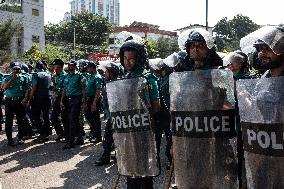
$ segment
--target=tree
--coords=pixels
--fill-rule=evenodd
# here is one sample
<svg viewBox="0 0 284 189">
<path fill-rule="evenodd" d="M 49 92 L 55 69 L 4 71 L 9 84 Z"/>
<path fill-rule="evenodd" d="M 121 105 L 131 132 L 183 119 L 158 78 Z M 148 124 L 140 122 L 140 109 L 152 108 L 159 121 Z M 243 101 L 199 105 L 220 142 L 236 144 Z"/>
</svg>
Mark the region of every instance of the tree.
<svg viewBox="0 0 284 189">
<path fill-rule="evenodd" d="M 216 43 L 218 51 L 225 51 L 223 50 L 232 51 L 238 49 L 239 49 L 239 42 L 241 38 L 254 31 L 258 29 L 259 27 L 257 24 L 252 21 L 249 17 L 241 15 L 242 14 L 237 14 L 232 20 L 228 20 L 228 18 L 226 17 L 222 18 L 215 26 L 213 30 L 213 31 L 216 35 Z"/>
<path fill-rule="evenodd" d="M 89 13 L 82 13 L 71 16 L 71 21 L 67 22 L 61 22 L 58 24 L 49 24 L 45 26 L 45 36 L 48 43 L 55 43 L 62 42 L 65 44 L 69 44 L 69 47 L 74 47 L 72 46 L 74 39 L 74 32 L 75 34 L 75 39 L 76 45 L 84 49 L 89 48 L 93 48 L 97 46 L 106 46 L 111 28 L 111 24 L 109 22 L 107 18 L 95 14 Z"/>
<path fill-rule="evenodd" d="M 151 59 L 159 57 L 157 49 L 157 43 L 153 42 L 155 41 L 150 41 L 146 39 L 145 39 L 144 43 L 147 49 L 148 55 L 149 58 Z"/>
<path fill-rule="evenodd" d="M 0 64 L 2 65 L 11 61 L 16 57 L 11 56 L 10 53 L 11 44 L 13 37 L 17 35 L 18 33 L 19 23 L 15 22 L 12 20 L 8 20 L 8 21 L 1 24 L 0 25 Z"/>
<path fill-rule="evenodd" d="M 31 63 L 33 64 L 42 59 L 43 55 L 43 53 L 39 50 L 37 45 L 35 44 L 33 44 L 30 49 L 25 52 L 23 56 L 23 57 Z"/>
<path fill-rule="evenodd" d="M 161 37 L 157 40 L 157 46 L 156 44 L 157 48 L 158 56 L 161 58 L 165 58 L 174 52 L 179 51 L 179 47 L 178 44 L 177 39 L 174 39 Z"/>
<path fill-rule="evenodd" d="M 2 23 L 4 24 L 0 24 L 0 50 L 8 51 L 10 49 L 10 45 L 13 37 L 19 32 L 17 32 L 18 30 L 19 25 L 18 23 L 14 23 L 13 20 L 7 20 L 9 21 Z"/>
<path fill-rule="evenodd" d="M 45 49 L 43 53 L 42 58 L 43 59 L 48 63 L 52 63 L 53 60 L 59 58 L 63 60 L 65 62 L 66 62 L 70 59 L 70 55 L 68 55 L 68 54 L 64 52 L 64 49 L 58 46 L 53 45 L 49 44 L 45 46 Z"/>
</svg>

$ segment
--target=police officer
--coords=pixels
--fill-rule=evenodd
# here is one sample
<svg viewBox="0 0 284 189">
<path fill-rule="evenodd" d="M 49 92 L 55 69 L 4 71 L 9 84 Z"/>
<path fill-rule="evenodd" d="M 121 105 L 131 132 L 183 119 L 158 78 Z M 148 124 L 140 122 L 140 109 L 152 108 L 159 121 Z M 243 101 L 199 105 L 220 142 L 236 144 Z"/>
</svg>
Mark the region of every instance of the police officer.
<svg viewBox="0 0 284 189">
<path fill-rule="evenodd" d="M 23 121 L 25 114 L 25 110 L 24 106 L 26 103 L 28 99 L 29 89 L 29 85 L 27 80 L 25 76 L 24 78 L 21 73 L 21 64 L 18 62 L 14 62 L 10 63 L 10 68 L 12 68 L 12 73 L 5 77 L 3 84 L 3 88 L 5 91 L 6 98 L 5 99 L 5 113 L 6 117 L 5 126 L 5 130 L 9 146 L 15 146 L 16 144 L 12 138 L 12 130 L 14 113 L 16 117 L 18 125 L 18 144 L 23 144 L 24 142 L 22 139 L 24 131 L 23 130 Z"/>
<path fill-rule="evenodd" d="M 147 89 L 149 93 L 150 102 L 150 111 L 153 115 L 158 112 L 160 108 L 160 104 L 158 87 L 157 82 L 154 76 L 149 72 L 145 69 L 148 64 L 148 57 L 146 48 L 144 44 L 140 42 L 133 40 L 129 40 L 122 45 L 120 49 L 120 61 L 123 66 L 127 72 L 125 77 L 128 78 L 138 77 L 142 77 L 146 78 L 147 82 Z M 127 177 L 127 188 L 130 189 L 139 189 L 137 188 L 149 189 L 153 188 L 153 182 L 152 177 L 138 178 L 133 178 Z"/>
<path fill-rule="evenodd" d="M 68 69 L 69 73 L 66 76 L 64 80 L 62 93 L 61 100 L 60 105 L 61 103 L 61 108 L 66 108 L 68 113 L 68 127 L 64 128 L 66 135 L 66 140 L 67 142 L 63 149 L 67 149 L 74 148 L 75 144 L 80 145 L 84 144 L 83 131 L 82 133 L 83 128 L 82 127 L 79 123 L 79 118 L 82 104 L 83 102 L 83 106 L 86 106 L 87 101 L 86 96 L 86 83 L 85 79 L 81 74 L 81 73 L 77 71 L 77 62 L 74 60 L 70 60 L 69 64 L 68 65 Z M 64 100 L 65 96 L 67 99 L 67 105 L 64 106 Z M 76 141 L 75 139 L 76 136 Z"/>
<path fill-rule="evenodd" d="M 165 133 L 167 143 L 166 145 L 166 149 L 165 153 L 167 158 L 168 158 L 169 164 L 167 167 L 168 170 L 170 168 L 170 164 L 172 160 L 171 153 L 170 155 L 170 151 L 172 144 L 172 132 L 170 126 L 171 121 L 170 112 L 170 103 L 169 82 L 169 76 L 172 72 L 172 69 L 166 65 L 162 60 L 158 70 L 156 70 L 158 77 L 158 82 L 160 98 L 161 107 L 159 112 L 157 113 L 156 130 L 156 138 L 158 155 L 159 155 L 162 136 L 163 133 Z"/>
<path fill-rule="evenodd" d="M 233 73 L 234 78 L 235 80 L 242 79 L 249 79 L 250 77 L 250 75 L 248 71 L 249 67 L 248 59 L 247 55 L 240 51 L 233 51 L 235 52 L 231 52 L 223 58 L 224 65 L 226 65 L 228 69 L 230 69 Z"/>
<path fill-rule="evenodd" d="M 192 71 L 198 69 L 204 70 L 218 68 L 218 67 L 223 65 L 223 62 L 220 56 L 216 53 L 216 48 L 215 50 L 214 44 L 213 37 L 211 41 L 210 40 L 206 41 L 201 33 L 203 29 L 195 31 L 194 29 L 188 37 L 188 38 L 185 43 L 185 46 L 187 54 L 185 58 L 178 64 L 175 70 L 178 72 L 185 71 Z"/>
<path fill-rule="evenodd" d="M 31 122 L 29 118 L 29 115 L 27 114 L 28 110 L 27 106 L 25 109 L 25 116 L 23 121 L 24 125 L 24 134 L 23 139 L 28 139 L 33 138 L 31 137 L 35 134 L 34 133 L 31 126 Z M 27 65 L 24 63 L 22 63 L 21 66 L 21 72 L 24 77 L 28 80 L 29 86 L 31 86 L 32 73 L 31 75 L 28 70 L 28 65 Z"/>
<path fill-rule="evenodd" d="M 226 65 L 228 69 L 230 69 L 233 73 L 234 80 L 236 81 L 240 79 L 249 79 L 251 78 L 250 74 L 246 71 L 248 68 L 249 62 L 248 64 L 248 59 L 247 55 L 243 53 L 244 52 L 238 50 L 238 51 L 231 52 L 223 58 L 224 65 Z M 243 174 L 244 172 L 245 174 L 243 161 L 244 159 L 244 154 L 243 145 L 242 132 L 241 128 L 239 111 L 237 97 L 235 96 L 236 103 L 235 108 L 236 106 L 236 120 L 237 140 L 238 160 L 238 171 L 239 187 L 241 187 L 246 183 L 242 183 L 245 177 Z"/>
<path fill-rule="evenodd" d="M 68 123 L 67 120 L 67 114 L 66 109 L 61 110 L 60 104 L 61 100 L 62 91 L 63 87 L 63 83 L 67 73 L 63 70 L 64 62 L 60 59 L 54 59 L 53 63 L 52 64 L 54 67 L 54 72 L 55 72 L 52 78 L 53 83 L 53 87 L 52 89 L 54 93 L 54 100 L 52 106 L 51 119 L 51 123 L 55 130 L 57 135 L 56 141 L 59 141 L 65 138 L 64 131 L 63 127 L 64 128 L 66 128 Z M 62 100 L 66 103 L 66 98 Z M 61 114 L 61 118 L 60 120 L 60 116 Z M 62 124 L 64 125 L 66 126 L 62 126 Z"/>
<path fill-rule="evenodd" d="M 3 121 L 3 117 L 2 106 L 4 95 L 4 91 L 2 87 L 4 77 L 4 73 L 0 72 L 0 107 L 1 105 L 0 110 L 0 131 L 2 131 L 2 123 L 4 123 Z"/>
<path fill-rule="evenodd" d="M 87 101 L 87 105 L 85 114 L 86 118 L 90 125 L 91 131 L 93 134 L 93 136 L 90 136 L 90 142 L 97 143 L 101 142 L 102 141 L 101 136 L 101 123 L 100 119 L 101 99 L 102 85 L 103 83 L 101 75 L 96 71 L 96 63 L 91 61 L 90 61 L 87 66 L 87 71 L 88 73 L 86 83 Z"/>
<path fill-rule="evenodd" d="M 27 104 L 31 104 L 32 111 L 33 115 L 33 118 L 39 130 L 39 132 L 40 136 L 35 139 L 34 142 L 37 143 L 43 143 L 49 140 L 48 135 L 52 134 L 52 130 L 50 126 L 50 120 L 49 113 L 51 105 L 51 90 L 50 92 L 52 82 L 51 79 L 51 74 L 47 73 L 45 70 L 45 66 L 43 62 L 42 61 L 38 61 L 35 66 L 36 71 L 37 72 L 33 74 L 32 79 L 32 89 L 30 95 L 29 103 Z M 42 123 L 41 117 L 42 115 L 43 121 Z"/>
<path fill-rule="evenodd" d="M 104 151 L 102 155 L 95 163 L 96 166 L 101 166 L 110 163 L 110 158 L 111 152 L 113 145 L 112 127 L 111 126 L 110 113 L 107 99 L 107 95 L 105 85 L 102 90 L 104 115 L 104 119 L 107 120 L 105 128 L 104 138 L 103 145 Z M 104 70 L 105 70 L 105 76 L 106 82 L 114 81 L 123 75 L 123 70 L 120 69 L 119 65 L 116 64 L 112 62 L 99 66 Z"/>
<path fill-rule="evenodd" d="M 284 52 L 274 52 L 272 48 L 265 42 L 261 40 L 258 40 L 254 45 L 257 51 L 258 57 L 261 62 L 261 64 L 262 68 L 268 70 L 261 76 L 266 78 L 275 77 L 284 76 L 284 60 L 283 56 Z"/>
</svg>

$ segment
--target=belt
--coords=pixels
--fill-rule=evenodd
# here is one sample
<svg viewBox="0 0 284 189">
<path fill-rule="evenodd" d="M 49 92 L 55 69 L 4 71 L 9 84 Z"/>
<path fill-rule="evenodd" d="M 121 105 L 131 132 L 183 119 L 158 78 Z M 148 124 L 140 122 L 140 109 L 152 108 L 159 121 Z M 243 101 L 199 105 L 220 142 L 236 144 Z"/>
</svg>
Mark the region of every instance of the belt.
<svg viewBox="0 0 284 189">
<path fill-rule="evenodd" d="M 6 100 L 20 100 L 24 98 L 25 97 L 6 97 Z"/>
</svg>

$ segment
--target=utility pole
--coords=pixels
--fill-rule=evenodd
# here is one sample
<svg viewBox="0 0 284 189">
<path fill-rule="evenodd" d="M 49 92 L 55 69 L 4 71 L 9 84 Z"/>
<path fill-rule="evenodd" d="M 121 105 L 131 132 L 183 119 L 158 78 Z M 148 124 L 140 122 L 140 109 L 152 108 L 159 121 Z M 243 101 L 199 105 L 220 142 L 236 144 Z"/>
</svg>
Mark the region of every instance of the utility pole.
<svg viewBox="0 0 284 189">
<path fill-rule="evenodd" d="M 206 0 L 206 29 L 208 32 L 208 0 Z"/>
<path fill-rule="evenodd" d="M 73 34 L 73 46 L 74 44 L 73 49 L 73 53 L 74 59 L 75 61 L 75 54 L 76 42 L 76 38 L 75 33 L 76 35 L 76 30 L 74 27 Z"/>
</svg>

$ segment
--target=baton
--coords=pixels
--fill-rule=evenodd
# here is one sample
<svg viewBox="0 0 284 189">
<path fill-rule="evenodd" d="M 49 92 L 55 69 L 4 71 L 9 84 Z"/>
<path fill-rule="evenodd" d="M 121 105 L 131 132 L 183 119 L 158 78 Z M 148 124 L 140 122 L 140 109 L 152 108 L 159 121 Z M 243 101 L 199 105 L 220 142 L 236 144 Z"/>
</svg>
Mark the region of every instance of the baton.
<svg viewBox="0 0 284 189">
<path fill-rule="evenodd" d="M 174 168 L 174 163 L 173 162 L 175 161 L 172 160 L 169 172 L 168 171 L 169 175 L 168 173 L 165 179 L 165 182 L 164 189 L 169 189 L 171 184 L 171 180 Z"/>
<path fill-rule="evenodd" d="M 113 187 L 113 189 L 117 189 L 118 187 L 121 175 L 119 173 L 116 178 L 115 183 Z"/>
</svg>

